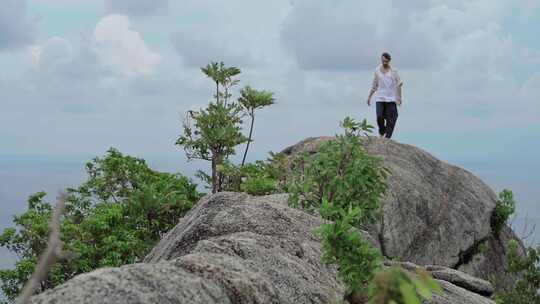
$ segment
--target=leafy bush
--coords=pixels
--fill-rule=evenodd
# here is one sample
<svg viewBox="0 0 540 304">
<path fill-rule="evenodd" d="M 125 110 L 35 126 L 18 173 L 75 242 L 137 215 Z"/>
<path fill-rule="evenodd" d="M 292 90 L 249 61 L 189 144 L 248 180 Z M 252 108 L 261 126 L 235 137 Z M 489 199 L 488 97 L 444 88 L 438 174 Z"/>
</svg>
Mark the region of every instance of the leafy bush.
<svg viewBox="0 0 540 304">
<path fill-rule="evenodd" d="M 226 191 L 245 192 L 254 195 L 264 195 L 274 193 L 285 192 L 283 185 L 286 178 L 286 164 L 283 155 L 270 153 L 270 157 L 266 161 L 258 160 L 253 163 L 249 163 L 244 165 L 235 165 L 226 160 L 222 165 L 218 166 L 218 170 L 223 176 L 222 190 Z"/>
<path fill-rule="evenodd" d="M 242 185 L 242 191 L 253 195 L 265 195 L 275 193 L 276 189 L 276 181 L 273 179 L 265 177 L 257 177 L 253 178 L 248 178 Z"/>
<path fill-rule="evenodd" d="M 300 207 L 312 212 L 318 210 L 321 216 L 325 219 L 333 221 L 322 225 L 316 232 L 322 239 L 324 254 L 322 258 L 325 263 L 337 263 L 339 267 L 339 276 L 346 284 L 348 293 L 364 289 L 373 276 L 374 271 L 379 267 L 380 253 L 368 243 L 362 239 L 357 227 L 374 221 L 379 210 L 379 200 L 386 190 L 386 178 L 389 172 L 381 166 L 381 159 L 366 153 L 362 145 L 360 133 L 370 131 L 373 127 L 367 124 L 366 120 L 359 124 L 347 116 L 341 124 L 345 131 L 344 135 L 337 135 L 335 139 L 321 144 L 317 152 L 311 155 L 306 153 L 299 155 L 293 162 L 294 166 L 292 175 L 287 181 L 287 187 L 290 193 L 290 199 L 289 204 L 294 207 Z"/>
<path fill-rule="evenodd" d="M 342 209 L 338 211 L 335 207 L 325 201 L 321 207 L 321 214 L 326 215 L 332 214 L 336 219 L 334 222 L 322 224 L 322 226 L 315 230 L 315 233 L 322 238 L 323 252 L 322 261 L 329 264 L 334 263 L 338 265 L 339 271 L 338 275 L 347 287 L 347 292 L 350 293 L 362 290 L 372 278 L 374 271 L 379 268 L 381 256 L 378 250 L 374 248 L 371 244 L 363 240 L 359 232 L 352 224 L 361 216 L 362 209 L 358 207 L 352 207 L 347 210 Z M 340 214 L 338 219 L 337 211 Z"/>
<path fill-rule="evenodd" d="M 510 240 L 507 246 L 507 270 L 508 274 L 521 276 L 519 280 L 517 281 L 514 289 L 510 291 L 501 293 L 496 295 L 496 303 L 501 304 L 540 304 L 540 296 L 538 292 L 540 288 L 540 247 L 535 248 L 528 248 L 526 256 L 522 258 L 518 253 L 518 242 L 515 240 Z"/>
<path fill-rule="evenodd" d="M 104 266 L 118 266 L 139 261 L 145 256 L 165 232 L 171 229 L 202 195 L 196 191 L 196 185 L 183 175 L 158 172 L 149 168 L 144 160 L 124 155 L 114 149 L 110 149 L 105 158 L 96 158 L 86 164 L 88 179 L 76 189 L 70 188 L 67 192 L 66 208 L 60 228 L 64 249 L 74 254 L 74 258 L 62 261 L 54 265 L 46 278 L 40 285 L 37 293 L 60 284 L 76 275 Z M 8 299 L 14 299 L 33 272 L 38 258 L 46 247 L 49 231 L 49 221 L 53 209 L 50 203 L 44 202 L 46 192 L 39 192 L 29 197 L 27 212 L 13 217 L 14 227 L 5 229 L 0 236 L 0 246 L 5 246 L 19 258 L 14 269 L 0 269 L 0 286 Z"/>
<path fill-rule="evenodd" d="M 442 290 L 438 283 L 433 279 L 429 273 L 422 269 L 417 269 L 416 276 L 409 274 L 398 267 L 393 267 L 387 270 L 381 271 L 376 274 L 369 288 L 369 304 L 421 304 L 423 299 L 431 299 L 433 292 L 441 292 Z"/>
<path fill-rule="evenodd" d="M 347 210 L 351 207 L 358 207 L 361 211 L 353 222 L 354 226 L 374 221 L 378 213 L 380 197 L 384 194 L 387 188 L 386 181 L 389 171 L 382 166 L 382 158 L 367 154 L 362 145 L 362 139 L 360 135 L 363 132 L 371 132 L 372 126 L 367 124 L 366 120 L 359 124 L 347 116 L 341 124 L 345 131 L 344 135 L 337 135 L 335 139 L 322 143 L 315 154 L 303 153 L 293 160 L 294 169 L 291 176 L 287 182 L 287 187 L 291 195 L 290 205 L 313 211 L 317 211 L 325 200 L 335 208 L 335 214 L 328 214 L 327 219 L 335 220 L 341 217 L 340 209 Z"/>
<path fill-rule="evenodd" d="M 323 251 L 322 261 L 326 263 L 338 264 L 338 275 L 346 285 L 348 297 L 368 295 L 371 303 L 415 304 L 420 302 L 419 294 L 424 299 L 431 299 L 431 291 L 440 291 L 440 287 L 426 271 L 418 271 L 418 279 L 399 269 L 380 270 L 381 255 L 372 245 L 363 239 L 358 228 L 373 222 L 379 214 L 379 200 L 387 191 L 386 180 L 390 172 L 382 166 L 381 158 L 367 154 L 363 147 L 361 133 L 368 134 L 372 128 L 364 119 L 360 124 L 347 116 L 341 124 L 345 131 L 344 135 L 337 135 L 335 139 L 321 144 L 315 154 L 303 153 L 293 159 L 292 175 L 286 179 L 286 188 L 290 191 L 289 204 L 294 207 L 300 207 L 311 212 L 318 211 L 322 218 L 329 220 L 314 231 L 322 239 Z"/>
<path fill-rule="evenodd" d="M 501 230 L 507 222 L 508 218 L 515 212 L 515 203 L 512 191 L 505 189 L 499 193 L 499 199 L 496 203 L 496 206 L 492 214 L 491 219 L 491 225 L 495 235 L 499 234 Z"/>
</svg>

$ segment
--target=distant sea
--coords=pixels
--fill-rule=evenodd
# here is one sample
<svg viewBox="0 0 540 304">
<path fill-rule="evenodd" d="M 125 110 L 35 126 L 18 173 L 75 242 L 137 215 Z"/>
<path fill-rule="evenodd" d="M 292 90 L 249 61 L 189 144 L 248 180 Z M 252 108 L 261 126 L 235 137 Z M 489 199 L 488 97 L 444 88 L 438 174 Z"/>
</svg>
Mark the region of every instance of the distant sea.
<svg viewBox="0 0 540 304">
<path fill-rule="evenodd" d="M 12 215 L 23 213 L 26 209 L 28 196 L 39 191 L 44 191 L 48 193 L 46 201 L 53 202 L 59 190 L 79 185 L 85 180 L 86 176 L 84 165 L 92 157 L 81 157 L 59 158 L 27 156 L 0 156 L 0 231 L 11 226 Z M 443 159 L 448 162 L 468 170 L 480 178 L 497 193 L 505 187 L 512 190 L 518 203 L 517 210 L 517 216 L 513 218 L 513 227 L 519 236 L 523 236 L 536 225 L 538 227 L 534 232 L 525 242 L 530 245 L 540 244 L 540 210 L 538 206 L 538 199 L 540 195 L 540 175 L 538 171 L 532 170 L 530 164 L 516 165 L 515 162 L 485 159 L 480 161 L 475 160 Z M 142 156 L 153 169 L 169 172 L 179 172 L 193 178 L 195 182 L 200 183 L 194 176 L 195 170 L 205 165 L 199 162 L 186 162 L 185 158 L 159 157 L 146 157 Z M 16 259 L 8 250 L 0 246 L 0 269 L 13 267 Z"/>
</svg>

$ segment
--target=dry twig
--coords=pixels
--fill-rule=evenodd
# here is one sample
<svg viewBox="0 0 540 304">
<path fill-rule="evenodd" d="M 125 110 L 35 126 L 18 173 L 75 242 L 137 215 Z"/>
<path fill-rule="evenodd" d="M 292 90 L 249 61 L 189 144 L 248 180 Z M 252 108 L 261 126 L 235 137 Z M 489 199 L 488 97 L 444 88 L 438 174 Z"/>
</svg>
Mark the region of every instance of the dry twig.
<svg viewBox="0 0 540 304">
<path fill-rule="evenodd" d="M 26 284 L 20 296 L 16 302 L 20 304 L 26 304 L 34 293 L 37 287 L 42 281 L 46 279 L 49 270 L 57 261 L 66 257 L 66 254 L 62 252 L 62 242 L 60 239 L 60 218 L 64 211 L 65 205 L 66 195 L 62 193 L 58 197 L 58 201 L 49 224 L 50 228 L 50 233 L 47 247 L 41 256 L 35 270 L 30 279 Z"/>
</svg>

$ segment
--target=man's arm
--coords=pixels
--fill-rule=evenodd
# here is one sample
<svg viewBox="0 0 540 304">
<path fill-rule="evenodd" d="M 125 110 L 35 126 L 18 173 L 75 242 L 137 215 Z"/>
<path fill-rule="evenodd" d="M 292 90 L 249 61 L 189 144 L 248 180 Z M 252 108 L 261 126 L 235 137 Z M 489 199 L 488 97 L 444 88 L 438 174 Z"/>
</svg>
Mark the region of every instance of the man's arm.
<svg viewBox="0 0 540 304">
<path fill-rule="evenodd" d="M 400 106 L 402 102 L 402 90 L 403 82 L 400 77 L 397 71 L 395 71 L 395 77 L 397 85 L 397 101 Z"/>
<path fill-rule="evenodd" d="M 378 85 L 377 76 L 375 71 L 374 75 L 370 92 L 367 100 L 367 104 L 370 105 L 370 101 L 373 94 L 377 91 Z"/>
</svg>

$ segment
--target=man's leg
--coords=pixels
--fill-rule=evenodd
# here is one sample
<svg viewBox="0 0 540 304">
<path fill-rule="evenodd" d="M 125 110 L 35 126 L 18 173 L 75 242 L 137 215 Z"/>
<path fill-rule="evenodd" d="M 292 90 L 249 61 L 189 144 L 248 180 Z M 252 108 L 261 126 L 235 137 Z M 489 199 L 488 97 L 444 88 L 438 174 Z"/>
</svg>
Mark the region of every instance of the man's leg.
<svg viewBox="0 0 540 304">
<path fill-rule="evenodd" d="M 386 136 L 387 138 L 391 138 L 398 116 L 398 112 L 396 102 L 390 102 L 388 103 L 387 104 L 387 112 L 386 110 L 387 115 Z"/>
<path fill-rule="evenodd" d="M 386 131 L 385 123 L 384 119 L 384 115 L 385 111 L 384 102 L 376 102 L 376 115 L 377 119 L 378 129 L 380 135 L 384 135 Z"/>
</svg>

